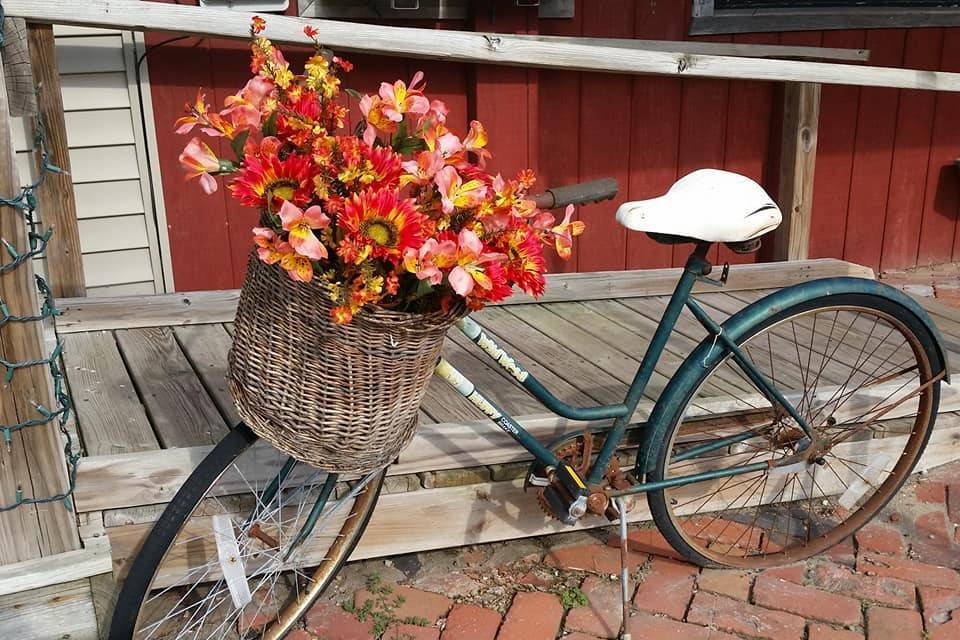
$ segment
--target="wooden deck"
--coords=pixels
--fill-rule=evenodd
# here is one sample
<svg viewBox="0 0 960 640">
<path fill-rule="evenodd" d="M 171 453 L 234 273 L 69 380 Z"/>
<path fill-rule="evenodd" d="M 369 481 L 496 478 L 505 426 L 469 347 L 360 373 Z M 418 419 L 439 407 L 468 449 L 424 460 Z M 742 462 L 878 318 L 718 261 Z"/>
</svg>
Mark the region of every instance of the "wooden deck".
<svg viewBox="0 0 960 640">
<path fill-rule="evenodd" d="M 237 419 L 224 379 L 236 296 L 233 291 L 118 300 L 71 300 L 57 325 L 84 455 L 78 478 L 76 505 L 86 529 L 82 533 L 87 546 L 96 543 L 106 559 L 104 540 L 109 540 L 114 571 L 119 575 L 156 518 L 190 472 Z M 480 478 L 501 478 L 502 467 L 489 467 L 526 459 L 526 453 L 440 380 L 433 381 L 422 407 L 422 429 L 389 472 L 394 479 L 354 557 L 360 558 L 549 533 L 567 529 L 546 519 L 514 480 L 446 487 L 436 480 L 442 470 L 486 467 Z M 548 301 L 535 304 L 528 300 L 489 308 L 474 317 L 563 400 L 577 405 L 621 401 L 667 300 L 678 271 L 665 271 L 553 277 Z M 840 261 L 818 260 L 797 263 L 735 267 L 725 289 L 703 289 L 696 297 L 718 321 L 772 290 L 808 278 L 842 275 L 873 277 L 870 270 Z M 575 423 L 552 416 L 500 369 L 493 366 L 463 337 L 452 331 L 443 354 L 542 439 L 576 428 Z M 686 312 L 669 342 L 638 413 L 645 413 L 686 355 L 705 337 L 705 331 Z M 960 400 L 948 387 L 941 404 L 942 418 L 923 464 L 931 467 L 956 458 L 960 449 L 960 413 Z M 924 301 L 943 333 L 955 368 L 960 361 L 960 313 L 933 302 Z M 718 395 L 745 388 L 743 381 L 732 377 L 715 382 Z M 636 521 L 650 518 L 642 499 L 630 516 Z M 430 537 L 422 536 L 421 522 L 432 522 Z"/>
</svg>

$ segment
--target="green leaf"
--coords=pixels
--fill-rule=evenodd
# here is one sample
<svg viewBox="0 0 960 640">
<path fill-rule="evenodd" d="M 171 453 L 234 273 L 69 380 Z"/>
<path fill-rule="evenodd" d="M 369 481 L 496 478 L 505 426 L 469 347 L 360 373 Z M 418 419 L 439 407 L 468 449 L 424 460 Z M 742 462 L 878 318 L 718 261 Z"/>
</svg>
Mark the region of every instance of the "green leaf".
<svg viewBox="0 0 960 640">
<path fill-rule="evenodd" d="M 231 142 L 231 146 L 239 161 L 242 160 L 244 154 L 243 151 L 244 146 L 249 136 L 250 130 L 246 129 L 237 134 L 236 136 Z"/>
<path fill-rule="evenodd" d="M 262 131 L 265 136 L 275 136 L 277 132 L 276 123 L 278 113 L 275 109 L 268 117 L 264 122 L 262 126 Z"/>
<path fill-rule="evenodd" d="M 427 148 L 425 142 L 419 138 L 410 136 L 402 138 L 398 137 L 394 138 L 393 150 L 400 155 L 407 155 Z"/>
<path fill-rule="evenodd" d="M 359 92 L 355 90 L 350 88 L 345 88 L 345 92 L 352 97 L 358 100 L 361 100 L 363 96 Z"/>
</svg>

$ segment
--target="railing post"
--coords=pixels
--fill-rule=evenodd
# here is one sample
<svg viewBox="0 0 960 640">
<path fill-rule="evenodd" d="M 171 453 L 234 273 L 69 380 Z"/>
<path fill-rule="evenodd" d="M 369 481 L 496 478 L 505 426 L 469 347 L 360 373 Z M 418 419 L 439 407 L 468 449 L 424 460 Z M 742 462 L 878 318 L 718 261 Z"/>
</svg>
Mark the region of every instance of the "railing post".
<svg viewBox="0 0 960 640">
<path fill-rule="evenodd" d="M 774 257 L 778 260 L 800 260 L 809 258 L 809 247 L 821 88 L 819 83 L 808 83 L 786 82 L 784 88 L 784 101 L 778 203 L 783 213 L 783 221 L 774 238 Z"/>
<path fill-rule="evenodd" d="M 45 137 L 48 150 L 54 162 L 64 173 L 48 173 L 44 181 L 37 190 L 40 214 L 45 225 L 55 227 L 55 233 L 46 249 L 47 271 L 52 291 L 56 297 L 82 297 L 86 294 L 75 199 L 70 169 L 70 162 L 65 120 L 52 25 L 28 24 L 28 43 L 34 82 L 40 89 L 38 100 L 39 118 L 45 128 Z M 37 156 L 38 170 L 41 159 Z"/>
<path fill-rule="evenodd" d="M 61 495 L 68 487 L 63 448 L 55 420 L 46 424 L 10 432 L 10 442 L 0 441 L 0 506 L 10 505 L 26 498 Z M 41 556 L 47 556 L 78 548 L 79 542 L 74 515 L 61 500 L 37 505 L 23 504 L 16 508 L 0 513 L 0 564 L 9 564 Z M 10 427 L 40 416 L 33 402 L 52 409 L 57 407 L 50 379 L 50 367 L 41 364 L 16 369 L 8 384 L 2 384 L 9 368 L 0 364 L 0 427 Z M 0 329 L 0 358 L 9 363 L 48 359 L 40 322 L 6 322 Z M 11 315 L 32 316 L 40 314 L 37 289 L 32 261 L 28 260 L 0 275 L 0 295 Z M 0 58 L 0 196 L 9 198 L 18 195 L 21 186 L 16 167 L 7 93 L 3 88 L 3 66 Z M 0 206 L 0 237 L 19 253 L 29 251 L 27 227 L 20 211 L 10 206 Z M 9 264 L 13 259 L 6 249 L 0 252 L 0 265 Z"/>
</svg>

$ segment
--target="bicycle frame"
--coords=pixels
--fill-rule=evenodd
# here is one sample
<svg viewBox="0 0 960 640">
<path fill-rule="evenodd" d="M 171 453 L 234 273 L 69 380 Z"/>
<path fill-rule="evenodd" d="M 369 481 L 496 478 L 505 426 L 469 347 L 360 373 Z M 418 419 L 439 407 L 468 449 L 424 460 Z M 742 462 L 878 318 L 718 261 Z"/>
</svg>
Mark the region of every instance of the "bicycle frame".
<svg viewBox="0 0 960 640">
<path fill-rule="evenodd" d="M 710 243 L 700 243 L 690 256 L 622 403 L 585 407 L 574 407 L 560 400 L 498 344 L 474 321 L 467 316 L 456 324 L 458 328 L 547 408 L 561 417 L 581 421 L 613 419 L 613 424 L 596 459 L 584 480 L 589 484 L 597 485 L 631 423 L 640 429 L 650 426 L 648 421 L 633 423 L 633 416 L 683 308 L 687 307 L 713 338 L 715 346 L 720 345 L 734 360 L 763 395 L 774 405 L 779 405 L 793 418 L 811 441 L 813 432 L 791 403 L 770 383 L 737 346 L 690 296 L 695 282 L 700 281 L 723 284 L 708 277 L 712 266 L 705 258 Z M 470 380 L 442 358 L 435 372 L 447 381 L 464 397 L 476 406 L 547 468 L 555 468 L 560 464 L 556 456 L 491 399 L 480 392 Z M 610 497 L 615 497 L 756 471 L 770 468 L 766 461 L 724 469 L 681 476 L 662 481 L 641 483 L 627 489 L 607 492 Z M 696 455 L 752 437 L 754 433 L 748 431 L 744 435 L 732 436 L 697 449 Z"/>
</svg>

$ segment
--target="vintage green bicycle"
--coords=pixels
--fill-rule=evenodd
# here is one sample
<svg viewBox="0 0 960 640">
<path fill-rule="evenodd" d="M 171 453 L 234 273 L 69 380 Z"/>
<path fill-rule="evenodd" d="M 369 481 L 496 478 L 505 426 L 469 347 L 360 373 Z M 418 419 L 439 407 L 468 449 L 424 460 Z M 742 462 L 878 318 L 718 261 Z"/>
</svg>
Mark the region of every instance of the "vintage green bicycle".
<svg viewBox="0 0 960 640">
<path fill-rule="evenodd" d="M 549 514 L 568 525 L 590 518 L 625 519 L 623 498 L 645 493 L 655 525 L 682 556 L 702 566 L 757 568 L 803 559 L 827 549 L 867 523 L 901 487 L 921 456 L 936 421 L 941 382 L 948 380 L 946 356 L 937 330 L 924 310 L 905 294 L 870 279 L 834 278 L 799 283 L 756 301 L 719 324 L 690 294 L 696 281 L 724 284 L 727 272 L 713 280 L 707 254 L 713 243 L 722 241 L 737 251 L 756 250 L 758 236 L 780 223 L 780 212 L 759 186 L 735 174 L 704 170 L 682 179 L 662 198 L 623 205 L 617 215 L 621 223 L 664 242 L 694 242 L 694 247 L 622 403 L 574 408 L 556 397 L 472 318 L 464 318 L 457 327 L 523 387 L 557 415 L 591 425 L 543 444 L 443 359 L 436 371 L 534 457 L 525 484 Z M 112 623 L 111 638 L 281 638 L 293 628 L 350 557 L 373 513 L 387 468 L 359 478 L 343 478 L 300 464 L 262 443 L 241 423 L 196 468 L 150 533 L 126 578 Z M 685 308 L 707 333 L 679 367 L 652 407 L 642 401 L 655 367 Z M 602 182 L 550 191 L 538 200 L 544 208 L 611 198 L 616 186 Z M 266 616 L 266 627 L 244 628 L 252 616 Z M 335 488 L 346 479 L 350 488 L 337 496 Z"/>
</svg>

